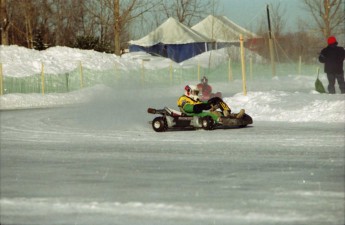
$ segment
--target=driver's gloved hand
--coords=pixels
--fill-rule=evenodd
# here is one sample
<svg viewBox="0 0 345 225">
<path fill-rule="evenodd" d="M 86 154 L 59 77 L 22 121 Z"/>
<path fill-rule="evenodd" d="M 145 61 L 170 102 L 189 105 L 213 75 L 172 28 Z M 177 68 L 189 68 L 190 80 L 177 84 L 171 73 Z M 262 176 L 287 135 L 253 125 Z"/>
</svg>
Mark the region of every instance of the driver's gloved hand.
<svg viewBox="0 0 345 225">
<path fill-rule="evenodd" d="M 200 113 L 204 110 L 208 110 L 211 109 L 211 105 L 208 103 L 201 103 L 199 104 L 195 104 L 193 107 L 193 108 L 194 113 Z"/>
</svg>

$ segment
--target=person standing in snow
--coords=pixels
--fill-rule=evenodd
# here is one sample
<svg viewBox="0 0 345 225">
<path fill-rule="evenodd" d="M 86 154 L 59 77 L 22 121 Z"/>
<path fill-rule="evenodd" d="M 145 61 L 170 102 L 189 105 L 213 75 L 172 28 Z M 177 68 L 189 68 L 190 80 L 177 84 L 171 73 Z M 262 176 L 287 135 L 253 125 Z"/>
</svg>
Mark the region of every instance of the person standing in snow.
<svg viewBox="0 0 345 225">
<path fill-rule="evenodd" d="M 335 81 L 337 80 L 340 89 L 342 94 L 345 94 L 345 86 L 344 75 L 343 62 L 345 58 L 345 51 L 343 47 L 338 46 L 338 42 L 334 36 L 332 36 L 328 38 L 327 43 L 328 41 L 328 46 L 322 50 L 319 56 L 319 61 L 324 64 L 324 71 L 327 75 L 327 76 L 329 83 L 328 88 L 328 92 L 331 94 L 335 94 Z"/>
</svg>

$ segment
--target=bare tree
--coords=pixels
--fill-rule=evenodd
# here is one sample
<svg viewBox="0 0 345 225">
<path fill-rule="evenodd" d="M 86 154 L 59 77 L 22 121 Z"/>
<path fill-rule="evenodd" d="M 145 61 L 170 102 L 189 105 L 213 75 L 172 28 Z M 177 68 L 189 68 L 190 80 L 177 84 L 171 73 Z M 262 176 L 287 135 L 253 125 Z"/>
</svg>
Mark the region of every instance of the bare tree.
<svg viewBox="0 0 345 225">
<path fill-rule="evenodd" d="M 8 18 L 7 9 L 7 1 L 5 0 L 0 0 L 0 16 L 1 14 L 0 21 L 0 29 L 1 35 L 0 44 L 4 45 L 8 45 L 8 32 L 10 25 L 9 16 Z"/>
<path fill-rule="evenodd" d="M 344 0 L 304 0 L 304 5 L 306 10 L 311 14 L 315 21 L 317 25 L 317 29 L 322 33 L 323 37 L 327 38 L 332 35 L 344 34 L 345 19 L 345 15 L 344 10 L 345 4 Z"/>
<path fill-rule="evenodd" d="M 180 22 L 190 27 L 206 17 L 208 15 L 218 11 L 218 5 L 217 1 L 213 0 L 149 0 L 153 5 L 149 12 L 146 13 L 135 20 L 136 24 L 131 24 L 131 38 L 137 38 L 141 37 L 156 28 L 164 22 L 167 18 L 172 17 L 176 19 Z"/>
<path fill-rule="evenodd" d="M 101 42 L 106 42 L 106 40 L 113 40 L 114 50 L 114 54 L 120 55 L 121 49 L 126 47 L 130 34 L 130 27 L 131 23 L 144 14 L 150 11 L 155 6 L 155 2 L 151 0 L 101 0 L 97 1 L 92 1 L 84 3 L 84 7 L 87 11 L 92 21 L 96 22 L 93 31 L 95 32 L 89 32 L 96 36 L 101 36 L 100 38 Z"/>
<path fill-rule="evenodd" d="M 71 1 L 65 0 L 43 0 L 48 2 L 46 4 L 49 9 L 50 17 L 47 22 L 48 22 L 47 27 L 48 25 L 50 35 L 52 39 L 53 45 L 69 46 L 73 44 L 79 31 L 82 27 L 82 23 L 83 23 L 82 19 L 84 15 L 82 15 L 83 11 L 83 0 L 75 0 Z M 42 15 L 45 12 L 41 12 Z"/>
<path fill-rule="evenodd" d="M 116 55 L 120 55 L 121 53 L 120 35 L 121 33 L 121 24 L 120 9 L 120 0 L 114 0 L 114 52 Z M 131 5 L 130 3 L 130 8 L 132 8 L 135 3 L 135 1 L 133 1 Z"/>
<path fill-rule="evenodd" d="M 114 35 L 115 47 L 114 47 L 116 55 L 120 55 L 120 51 L 123 46 L 121 45 L 126 45 L 129 37 L 129 31 L 131 23 L 143 15 L 151 11 L 156 5 L 154 1 L 150 0 L 128 0 L 127 2 L 121 1 L 121 6 L 119 0 L 114 0 Z"/>
<path fill-rule="evenodd" d="M 194 22 L 198 21 L 201 19 L 205 18 L 205 16 L 209 14 L 213 14 L 217 7 L 217 5 L 214 1 L 210 0 L 164 0 L 160 2 L 159 7 L 162 11 L 166 18 L 173 17 L 177 19 L 180 22 L 188 26 L 192 26 Z"/>
<path fill-rule="evenodd" d="M 20 21 L 21 20 L 15 21 L 19 24 L 21 22 L 22 22 L 24 26 L 25 38 L 27 45 L 28 48 L 33 48 L 33 44 L 34 40 L 33 41 L 34 33 L 34 28 L 36 24 L 37 16 L 37 9 L 34 4 L 34 2 L 28 1 L 18 1 L 16 7 L 18 11 L 19 15 L 21 15 L 22 16 L 17 19 L 24 18 Z"/>
<path fill-rule="evenodd" d="M 27 46 L 29 48 L 33 48 L 37 44 L 35 39 L 39 36 L 43 39 L 45 43 L 49 43 L 51 45 L 63 45 L 67 44 L 69 40 L 74 38 L 74 32 L 73 28 L 75 28 L 74 19 L 70 16 L 77 12 L 75 3 L 81 0 L 68 1 L 66 0 L 32 0 L 28 1 L 24 0 L 7 0 L 7 12 L 10 23 L 10 27 L 8 31 L 9 41 L 10 44 L 15 44 Z"/>
<path fill-rule="evenodd" d="M 87 37 L 93 37 L 89 40 L 99 40 L 102 44 L 107 43 L 107 52 L 110 48 L 114 49 L 115 54 L 120 54 L 121 48 L 126 48 L 129 40 L 133 33 L 147 29 L 152 25 L 153 19 L 146 20 L 145 15 L 150 12 L 151 16 L 156 14 L 162 15 L 161 0 L 99 0 L 95 1 L 75 0 L 1 0 L 1 13 L 0 17 L 1 33 L 1 39 L 3 43 L 16 44 L 33 48 L 38 40 L 43 41 L 45 46 L 52 46 L 59 45 L 72 47 L 78 41 L 78 36 Z M 194 18 L 201 18 L 213 7 L 210 7 L 212 0 L 174 0 L 175 11 L 174 15 L 186 24 L 190 24 Z M 142 22 L 143 26 L 139 27 L 136 25 Z M 165 1 L 166 6 L 171 3 L 169 1 Z"/>
<path fill-rule="evenodd" d="M 113 24 L 112 23 L 114 15 L 113 14 L 113 10 L 112 3 L 107 0 L 100 0 L 96 1 L 83 1 L 82 8 L 86 11 L 83 13 L 83 25 L 81 30 L 79 30 L 79 36 L 95 37 L 99 37 L 99 42 L 103 45 L 109 41 L 106 40 L 112 39 L 113 36 L 109 34 L 113 28 Z"/>
</svg>

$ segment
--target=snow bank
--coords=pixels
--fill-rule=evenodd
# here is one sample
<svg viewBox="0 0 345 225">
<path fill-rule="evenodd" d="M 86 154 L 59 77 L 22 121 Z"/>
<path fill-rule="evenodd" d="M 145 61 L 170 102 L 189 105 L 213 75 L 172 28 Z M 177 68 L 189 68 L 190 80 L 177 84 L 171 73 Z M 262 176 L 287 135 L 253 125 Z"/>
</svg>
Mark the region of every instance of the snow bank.
<svg viewBox="0 0 345 225">
<path fill-rule="evenodd" d="M 198 65 L 205 68 L 210 66 L 215 67 L 228 60 L 228 58 L 238 54 L 238 48 L 234 47 L 206 52 L 195 57 L 178 64 L 168 58 L 153 56 L 144 52 L 137 52 L 124 54 L 120 57 L 113 54 L 102 53 L 92 50 L 84 50 L 58 46 L 49 48 L 43 51 L 39 51 L 18 46 L 14 45 L 10 46 L 0 46 L 0 61 L 3 65 L 3 72 L 4 76 L 19 77 L 29 76 L 41 73 L 42 63 L 44 64 L 44 72 L 51 74 L 63 74 L 72 71 L 79 67 L 81 62 L 84 68 L 100 71 L 109 70 L 116 68 L 122 70 L 132 70 L 139 69 L 143 66 L 149 69 L 154 69 L 167 68 L 171 66 L 178 67 L 187 68 Z M 261 58 L 256 55 L 255 58 Z"/>
<path fill-rule="evenodd" d="M 229 89 L 234 92 L 224 95 L 224 99 L 231 107 L 234 113 L 243 107 L 256 121 L 318 122 L 345 122 L 345 95 L 335 94 L 337 95 L 320 94 L 314 91 L 315 76 L 310 77 L 293 75 L 287 75 L 282 78 L 267 76 L 267 78 L 249 81 L 249 92 L 245 97 L 241 92 L 242 81 L 237 80 L 231 83 L 223 83 L 219 85 L 214 85 L 214 90 L 224 92 Z M 114 68 L 131 71 L 131 70 L 140 69 L 144 61 L 145 68 L 156 69 L 167 67 L 171 65 L 185 67 L 200 65 L 206 67 L 211 59 L 214 66 L 229 59 L 229 50 L 225 49 L 209 52 L 199 55 L 178 65 L 169 59 L 158 57 L 154 57 L 144 52 L 129 53 L 119 57 L 112 54 L 101 53 L 90 50 L 83 50 L 64 47 L 53 47 L 41 52 L 17 46 L 0 46 L 1 60 L 5 76 L 20 77 L 40 73 L 42 61 L 46 73 L 61 74 L 75 69 L 82 62 L 84 68 L 88 68 L 94 71 L 104 71 Z M 44 94 L 7 94 L 0 97 L 0 110 L 61 106 L 88 102 L 93 95 L 107 92 L 109 88 L 102 85 L 68 93 Z M 182 93 L 182 86 L 171 86 L 164 90 L 167 93 Z M 162 88 L 148 88 L 145 93 L 154 96 L 161 95 Z M 293 74 L 292 70 L 287 74 Z"/>
<path fill-rule="evenodd" d="M 242 108 L 244 108 L 256 121 L 276 121 L 299 122 L 325 122 L 329 123 L 334 122 L 345 123 L 345 96 L 341 95 L 322 95 L 314 92 L 308 93 L 291 93 L 283 91 L 273 91 L 269 92 L 249 92 L 245 97 L 241 92 L 231 97 L 224 98 L 225 102 L 230 105 L 235 112 Z"/>
</svg>

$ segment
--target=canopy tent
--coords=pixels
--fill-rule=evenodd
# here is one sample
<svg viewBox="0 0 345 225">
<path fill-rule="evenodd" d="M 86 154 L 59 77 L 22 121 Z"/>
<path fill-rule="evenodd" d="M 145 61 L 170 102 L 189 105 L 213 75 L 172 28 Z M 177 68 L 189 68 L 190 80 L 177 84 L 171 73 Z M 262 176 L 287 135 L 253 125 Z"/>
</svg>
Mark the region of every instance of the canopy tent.
<svg viewBox="0 0 345 225">
<path fill-rule="evenodd" d="M 219 48 L 228 46 L 233 45 L 238 45 L 240 41 L 240 34 L 242 34 L 245 42 L 249 43 L 259 37 L 255 34 L 238 25 L 224 16 L 216 16 L 210 15 L 192 27 L 192 29 L 205 36 L 212 40 L 213 48 Z"/>
<path fill-rule="evenodd" d="M 207 51 L 207 43 L 212 41 L 203 35 L 199 34 L 197 31 L 193 30 L 174 19 L 175 18 L 170 17 L 162 24 L 153 31 L 146 36 L 138 40 L 129 42 L 129 52 L 142 51 L 147 52 L 151 54 L 159 55 L 170 58 L 176 62 L 181 62 L 185 60 L 193 57 L 203 52 Z"/>
</svg>

